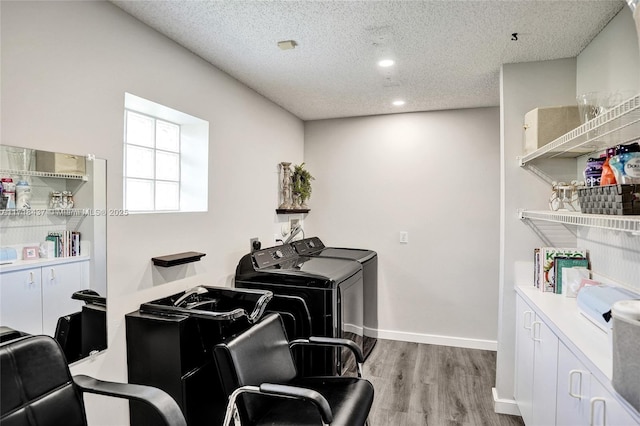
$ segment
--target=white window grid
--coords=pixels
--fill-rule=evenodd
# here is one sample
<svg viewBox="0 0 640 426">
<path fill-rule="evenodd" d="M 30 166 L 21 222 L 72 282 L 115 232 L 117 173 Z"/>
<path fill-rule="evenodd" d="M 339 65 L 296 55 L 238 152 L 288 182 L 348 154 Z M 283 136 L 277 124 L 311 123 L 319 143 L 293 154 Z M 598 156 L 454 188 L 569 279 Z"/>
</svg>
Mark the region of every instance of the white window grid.
<svg viewBox="0 0 640 426">
<path fill-rule="evenodd" d="M 153 194 L 153 199 L 154 209 L 150 210 L 135 210 L 136 213 L 163 212 L 180 211 L 180 199 L 181 183 L 180 179 L 181 173 L 181 163 L 182 137 L 181 125 L 171 121 L 158 118 L 152 115 L 146 114 L 142 112 L 130 109 L 125 109 L 124 145 L 124 165 L 123 169 L 124 181 L 124 201 L 126 210 L 127 179 L 130 178 L 127 174 L 127 146 L 129 145 L 153 150 L 153 170 L 154 178 L 130 177 L 133 179 L 152 182 Z M 131 143 L 127 139 L 127 129 L 129 112 L 147 117 L 153 120 L 153 137 L 154 145 L 152 149 L 147 146 Z M 178 154 L 178 180 L 162 179 L 156 179 L 156 157 L 157 152 L 162 152 Z M 156 182 L 169 182 L 178 184 L 178 208 L 174 209 L 156 209 Z M 178 151 L 165 150 L 157 148 L 157 137 L 156 132 L 157 126 L 157 122 L 169 123 L 178 127 Z"/>
</svg>

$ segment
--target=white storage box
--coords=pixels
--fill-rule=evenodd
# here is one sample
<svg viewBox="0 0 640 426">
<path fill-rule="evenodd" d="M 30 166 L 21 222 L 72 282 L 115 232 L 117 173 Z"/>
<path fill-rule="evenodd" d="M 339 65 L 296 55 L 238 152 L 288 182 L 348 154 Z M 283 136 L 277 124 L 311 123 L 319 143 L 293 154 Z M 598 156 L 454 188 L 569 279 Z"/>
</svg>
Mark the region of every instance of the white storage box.
<svg viewBox="0 0 640 426">
<path fill-rule="evenodd" d="M 636 410 L 640 411 L 640 300 L 626 300 L 617 302 L 612 306 L 613 329 L 613 369 L 612 384 L 615 390 L 633 406 Z"/>
<path fill-rule="evenodd" d="M 38 171 L 54 173 L 75 174 L 82 175 L 86 174 L 86 170 L 85 157 L 76 155 L 60 153 L 40 151 L 36 151 L 36 170 Z"/>
<path fill-rule="evenodd" d="M 524 155 L 528 154 L 540 148 L 581 125 L 577 106 L 558 106 L 554 107 L 537 108 L 525 114 L 524 121 Z"/>
</svg>

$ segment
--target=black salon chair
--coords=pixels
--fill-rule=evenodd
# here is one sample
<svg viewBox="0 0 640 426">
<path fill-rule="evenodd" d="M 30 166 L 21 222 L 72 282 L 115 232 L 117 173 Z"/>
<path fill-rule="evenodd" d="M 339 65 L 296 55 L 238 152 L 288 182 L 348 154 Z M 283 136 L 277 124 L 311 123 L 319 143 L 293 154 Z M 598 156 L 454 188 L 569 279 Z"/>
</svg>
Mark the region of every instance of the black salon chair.
<svg viewBox="0 0 640 426">
<path fill-rule="evenodd" d="M 65 357 L 59 345 L 53 338 L 46 336 L 30 336 L 6 342 L 0 345 L 0 375 L 1 379 L 0 408 L 0 424 L 10 426 L 86 426 L 87 422 L 82 394 L 86 392 L 144 402 L 150 405 L 157 411 L 168 426 L 186 426 L 186 422 L 178 405 L 168 394 L 158 389 L 146 386 L 101 381 L 84 375 L 71 376 Z"/>
<path fill-rule="evenodd" d="M 330 346 L 345 346 L 351 349 L 359 365 L 363 362 L 363 356 L 358 346 L 346 339 L 322 338 L 296 339 L 288 343 L 281 317 L 277 314 L 269 314 L 248 330 L 226 342 L 215 346 L 214 354 L 223 387 L 229 398 L 224 426 L 230 425 L 234 419 L 240 421 L 242 425 L 276 425 L 303 426 L 310 425 L 361 426 L 367 424 L 367 418 L 374 398 L 374 389 L 370 382 L 360 377 L 298 377 L 290 348 L 297 345 Z"/>
</svg>

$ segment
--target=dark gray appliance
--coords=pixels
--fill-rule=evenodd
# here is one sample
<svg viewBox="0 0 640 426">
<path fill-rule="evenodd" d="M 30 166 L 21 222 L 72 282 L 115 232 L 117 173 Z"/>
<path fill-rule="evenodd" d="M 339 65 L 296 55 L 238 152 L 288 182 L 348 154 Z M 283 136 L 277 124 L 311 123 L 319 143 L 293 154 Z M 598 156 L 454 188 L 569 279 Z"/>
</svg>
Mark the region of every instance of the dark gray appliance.
<svg viewBox="0 0 640 426">
<path fill-rule="evenodd" d="M 187 291 L 142 304 L 140 309 L 125 316 L 126 324 L 128 379 L 130 383 L 149 385 L 162 389 L 174 398 L 180 407 L 189 426 L 218 425 L 223 423 L 226 400 L 212 354 L 215 345 L 246 330 L 261 318 L 272 296 L 271 292 L 263 290 L 245 290 L 215 287 L 200 286 Z M 130 422 L 132 426 L 148 426 L 161 424 L 157 414 L 144 403 L 132 401 L 130 405 Z"/>
<path fill-rule="evenodd" d="M 235 284 L 237 288 L 267 289 L 273 292 L 275 297 L 286 296 L 302 299 L 307 306 L 311 318 L 310 335 L 317 336 L 348 338 L 354 341 L 362 348 L 363 292 L 362 265 L 351 260 L 332 258 L 301 256 L 300 257 L 289 243 L 256 251 L 246 255 L 241 259 L 236 269 Z M 344 373 L 350 367 L 346 364 L 350 359 L 345 351 L 344 356 L 334 348 L 319 351 L 302 348 L 302 362 L 304 372 L 315 375 Z"/>
<path fill-rule="evenodd" d="M 363 352 L 366 359 L 370 354 L 377 341 L 376 336 L 378 328 L 378 321 L 377 310 L 378 302 L 377 297 L 378 275 L 378 263 L 377 254 L 374 250 L 352 248 L 326 247 L 318 237 L 310 237 L 290 243 L 299 255 L 348 259 L 356 261 L 362 265 L 363 271 L 363 295 L 364 299 L 363 310 L 363 335 L 364 339 L 363 348 Z"/>
</svg>

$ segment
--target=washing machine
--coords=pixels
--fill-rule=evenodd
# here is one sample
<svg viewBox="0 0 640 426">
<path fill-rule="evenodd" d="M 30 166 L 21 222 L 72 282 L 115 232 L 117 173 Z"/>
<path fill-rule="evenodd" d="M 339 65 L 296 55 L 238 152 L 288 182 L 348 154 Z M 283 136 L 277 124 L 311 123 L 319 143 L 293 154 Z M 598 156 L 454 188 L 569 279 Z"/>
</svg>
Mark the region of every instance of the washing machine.
<svg viewBox="0 0 640 426">
<path fill-rule="evenodd" d="M 236 269 L 235 287 L 268 290 L 274 294 L 274 300 L 279 297 L 302 301 L 309 314 L 309 335 L 327 337 L 349 338 L 362 349 L 363 345 L 363 276 L 361 263 L 345 259 L 299 255 L 289 243 L 255 251 L 242 257 Z M 298 362 L 305 374 L 322 375 L 343 374 L 351 370 L 352 358 L 347 350 L 343 351 L 330 348 L 319 350 L 301 346 Z M 293 313 L 301 310 L 292 304 L 283 303 L 282 311 Z"/>
<path fill-rule="evenodd" d="M 377 313 L 378 299 L 377 295 L 378 277 L 378 263 L 377 254 L 374 250 L 352 248 L 326 247 L 319 237 L 311 237 L 300 240 L 294 241 L 290 243 L 299 255 L 347 259 L 357 261 L 362 265 L 363 271 L 363 347 L 363 352 L 366 359 L 370 354 L 377 341 L 378 319 Z"/>
</svg>

